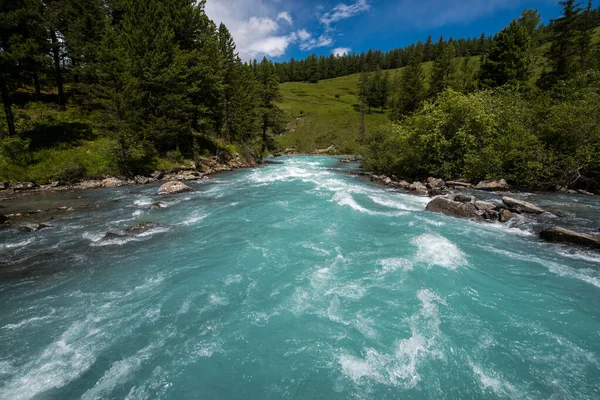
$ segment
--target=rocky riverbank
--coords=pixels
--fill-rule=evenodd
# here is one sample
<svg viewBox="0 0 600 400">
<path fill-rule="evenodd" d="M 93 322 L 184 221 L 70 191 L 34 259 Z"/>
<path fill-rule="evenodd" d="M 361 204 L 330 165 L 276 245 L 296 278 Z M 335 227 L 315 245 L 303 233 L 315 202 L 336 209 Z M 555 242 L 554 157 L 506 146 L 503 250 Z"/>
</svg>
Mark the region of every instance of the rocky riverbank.
<svg viewBox="0 0 600 400">
<path fill-rule="evenodd" d="M 432 201 L 428 203 L 426 210 L 430 212 L 439 213 L 452 217 L 469 219 L 482 222 L 498 222 L 506 225 L 517 216 L 525 216 L 530 220 L 537 222 L 536 234 L 544 241 L 583 246 L 595 249 L 600 249 L 600 236 L 568 229 L 563 226 L 554 225 L 549 223 L 551 221 L 559 224 L 567 222 L 557 215 L 533 203 L 517 198 L 519 192 L 511 192 L 511 197 L 505 194 L 512 189 L 504 179 L 496 181 L 483 181 L 475 183 L 463 181 L 447 181 L 437 178 L 429 178 L 426 182 L 415 181 L 411 183 L 393 176 L 379 175 L 362 172 L 358 174 L 368 177 L 372 181 L 419 196 L 432 197 Z M 499 198 L 494 202 L 486 201 L 478 198 L 477 192 L 485 192 L 497 194 Z M 581 191 L 562 191 L 569 194 L 576 195 L 594 196 L 591 192 Z"/>
<path fill-rule="evenodd" d="M 34 182 L 16 182 L 11 184 L 0 182 L 0 199 L 8 199 L 26 195 L 30 195 L 45 191 L 67 191 L 82 190 L 109 187 L 117 187 L 149 184 L 158 182 L 181 181 L 191 181 L 195 180 L 208 179 L 210 175 L 222 172 L 230 171 L 241 168 L 249 168 L 258 166 L 258 162 L 252 160 L 250 161 L 242 159 L 238 157 L 225 161 L 216 157 L 200 160 L 197 165 L 194 163 L 190 163 L 169 171 L 156 171 L 148 176 L 139 175 L 132 178 L 118 177 L 106 177 L 102 179 L 98 179 L 86 180 L 72 184 L 68 184 L 61 182 L 55 182 L 43 185 L 39 185 Z"/>
<path fill-rule="evenodd" d="M 167 184 L 176 182 L 208 179 L 212 175 L 241 168 L 251 168 L 259 165 L 256 161 L 243 160 L 239 156 L 229 160 L 221 160 L 216 157 L 200 160 L 197 165 L 192 163 L 170 171 L 156 171 L 149 176 L 137 176 L 133 178 L 109 177 L 102 179 L 82 181 L 74 184 L 64 184 L 60 182 L 44 185 L 39 185 L 34 182 L 19 182 L 11 184 L 0 183 L 0 200 L 13 200 L 20 197 L 50 192 L 58 192 L 81 191 L 91 189 L 143 185 L 163 182 Z M 89 208 L 91 204 L 84 204 L 75 206 L 69 205 L 33 210 L 19 210 L 22 212 L 3 213 L 2 206 L 0 201 L 0 226 L 8 227 L 13 226 L 27 233 L 37 231 L 51 226 L 53 220 L 73 211 Z M 182 192 L 175 189 L 171 189 L 171 193 Z M 161 207 L 158 201 L 156 207 Z"/>
</svg>

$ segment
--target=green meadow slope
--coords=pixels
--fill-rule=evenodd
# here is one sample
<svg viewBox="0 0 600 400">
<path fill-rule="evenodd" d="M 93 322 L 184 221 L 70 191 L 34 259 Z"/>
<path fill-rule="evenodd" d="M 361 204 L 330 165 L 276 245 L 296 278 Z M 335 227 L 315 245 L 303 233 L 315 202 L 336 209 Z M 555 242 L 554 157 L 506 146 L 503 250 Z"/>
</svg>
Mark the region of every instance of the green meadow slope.
<svg viewBox="0 0 600 400">
<path fill-rule="evenodd" d="M 287 117 L 290 122 L 286 133 L 276 138 L 282 150 L 289 148 L 293 148 L 302 153 L 310 153 L 318 149 L 326 148 L 333 144 L 337 147 L 342 154 L 357 154 L 360 150 L 359 136 L 360 124 L 360 116 L 358 100 L 358 88 L 359 74 L 356 74 L 327 80 L 323 80 L 316 84 L 299 82 L 281 83 L 282 102 L 278 105 L 285 111 Z M 532 83 L 536 81 L 541 74 L 546 61 L 544 55 L 548 48 L 549 43 L 536 49 L 532 53 L 533 68 Z M 390 121 L 388 115 L 389 110 L 372 110 L 366 117 L 366 124 L 367 132 Z M 471 57 L 469 61 L 470 69 L 477 70 L 480 63 L 480 57 Z M 428 80 L 431 74 L 432 62 L 423 63 L 423 69 Z M 394 82 L 394 75 L 401 73 L 402 69 L 389 70 L 390 82 Z M 594 39 L 596 43 L 600 40 L 600 28 L 596 28 Z M 464 59 L 457 58 L 457 65 L 463 64 Z M 459 80 L 465 78 L 457 72 Z"/>
</svg>

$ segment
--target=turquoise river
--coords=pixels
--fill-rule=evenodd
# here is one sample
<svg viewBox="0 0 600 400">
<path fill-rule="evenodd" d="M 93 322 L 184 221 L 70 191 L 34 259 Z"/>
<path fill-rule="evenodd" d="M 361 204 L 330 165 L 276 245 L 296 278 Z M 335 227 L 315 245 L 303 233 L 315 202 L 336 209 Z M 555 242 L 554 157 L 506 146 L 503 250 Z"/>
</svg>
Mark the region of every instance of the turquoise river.
<svg viewBox="0 0 600 400">
<path fill-rule="evenodd" d="M 335 157 L 292 157 L 278 159 L 263 167 L 218 175 L 209 180 L 188 183 L 196 192 L 160 198 L 155 195 L 157 185 L 38 195 L 0 203 L 6 214 L 19 207 L 32 209 L 74 205 L 77 211 L 61 213 L 47 228 L 31 234 L 12 229 L 0 230 L 0 268 L 27 271 L 19 274 L 0 273 L 0 399 L 576 399 L 600 399 L 600 254 L 572 247 L 543 243 L 525 221 L 505 225 L 470 222 L 425 212 L 427 199 L 391 190 L 349 173 L 356 165 L 341 164 Z M 536 200 L 546 207 L 563 208 L 572 221 L 589 230 L 600 221 L 600 205 L 585 196 L 544 196 Z M 155 221 L 164 225 L 136 237 L 102 241 L 105 232 L 118 232 L 141 221 Z M 162 201 L 164 208 L 150 209 L 155 201 Z"/>
</svg>

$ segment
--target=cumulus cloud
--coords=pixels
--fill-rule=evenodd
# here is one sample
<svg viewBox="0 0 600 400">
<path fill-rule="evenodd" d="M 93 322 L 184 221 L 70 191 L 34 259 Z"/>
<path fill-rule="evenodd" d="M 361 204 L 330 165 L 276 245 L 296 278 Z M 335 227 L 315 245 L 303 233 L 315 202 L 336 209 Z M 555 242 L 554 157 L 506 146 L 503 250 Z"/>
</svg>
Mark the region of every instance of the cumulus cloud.
<svg viewBox="0 0 600 400">
<path fill-rule="evenodd" d="M 303 51 L 309 51 L 315 49 L 315 48 L 331 46 L 333 43 L 333 39 L 328 36 L 323 34 L 314 39 L 313 35 L 305 30 L 299 30 L 296 34 L 300 41 L 299 48 Z"/>
<path fill-rule="evenodd" d="M 332 9 L 321 16 L 320 21 L 323 24 L 328 28 L 334 23 L 344 19 L 350 18 L 363 12 L 367 11 L 371 7 L 366 0 L 358 0 L 357 2 L 349 5 L 342 3 L 339 4 Z"/>
<path fill-rule="evenodd" d="M 340 47 L 333 49 L 331 53 L 336 56 L 341 56 L 345 54 L 349 54 L 352 50 L 351 48 L 345 47 Z"/>
<path fill-rule="evenodd" d="M 277 20 L 283 20 L 287 22 L 287 23 L 291 25 L 293 24 L 293 20 L 289 13 L 287 12 L 282 12 L 277 16 Z"/>
<path fill-rule="evenodd" d="M 285 26 L 289 26 L 294 22 L 290 14 L 284 11 L 277 14 L 261 0 L 209 0 L 205 8 L 207 15 L 217 23 L 224 23 L 229 29 L 235 41 L 241 58 L 245 61 L 265 56 L 276 57 L 284 55 L 291 44 L 297 40 L 297 35 L 286 31 Z"/>
</svg>

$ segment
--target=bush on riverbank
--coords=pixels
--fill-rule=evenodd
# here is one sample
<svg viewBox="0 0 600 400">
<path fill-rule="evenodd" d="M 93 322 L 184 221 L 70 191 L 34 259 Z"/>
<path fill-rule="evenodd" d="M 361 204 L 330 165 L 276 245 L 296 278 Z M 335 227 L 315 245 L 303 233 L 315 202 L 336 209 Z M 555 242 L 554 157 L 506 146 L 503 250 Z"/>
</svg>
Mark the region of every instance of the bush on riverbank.
<svg viewBox="0 0 600 400">
<path fill-rule="evenodd" d="M 571 80 L 560 83 L 552 90 L 542 93 L 535 90 L 525 93 L 507 88 L 464 94 L 447 88 L 436 100 L 426 103 L 421 109 L 398 122 L 378 129 L 367 138 L 364 163 L 367 168 L 413 178 L 435 175 L 443 178 L 492 179 L 506 178 L 511 183 L 521 186 L 541 188 L 582 184 L 589 187 L 596 184 L 594 179 L 600 163 L 600 71 L 590 71 Z"/>
</svg>

